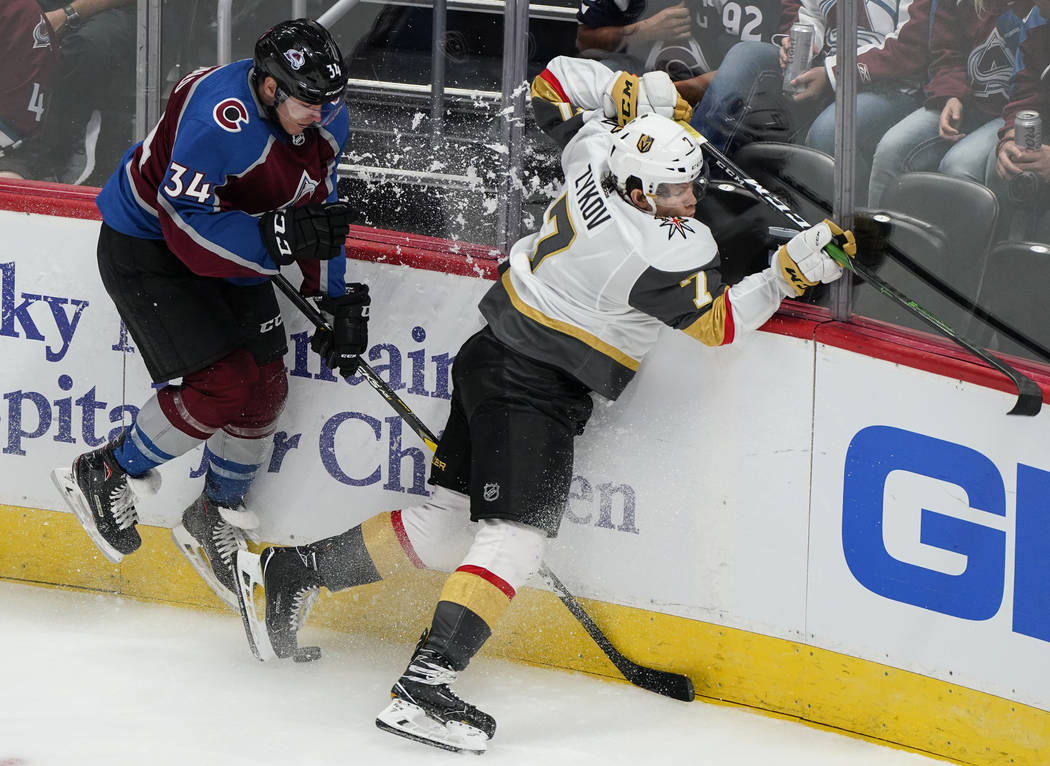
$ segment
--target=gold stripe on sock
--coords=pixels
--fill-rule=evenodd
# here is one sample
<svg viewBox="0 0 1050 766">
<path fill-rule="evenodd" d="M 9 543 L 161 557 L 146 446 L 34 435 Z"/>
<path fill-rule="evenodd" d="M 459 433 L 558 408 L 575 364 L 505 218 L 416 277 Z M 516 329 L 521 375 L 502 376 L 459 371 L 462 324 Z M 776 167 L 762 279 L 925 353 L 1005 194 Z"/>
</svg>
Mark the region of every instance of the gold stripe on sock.
<svg viewBox="0 0 1050 766">
<path fill-rule="evenodd" d="M 478 575 L 460 571 L 452 573 L 446 581 L 440 596 L 440 600 L 458 604 L 477 614 L 490 628 L 496 623 L 506 610 L 510 603 L 510 599 L 502 590 Z"/>
<path fill-rule="evenodd" d="M 400 571 L 416 568 L 403 547 L 394 529 L 391 512 L 383 512 L 362 522 L 362 536 L 365 547 L 372 560 L 378 574 L 385 579 Z"/>
</svg>

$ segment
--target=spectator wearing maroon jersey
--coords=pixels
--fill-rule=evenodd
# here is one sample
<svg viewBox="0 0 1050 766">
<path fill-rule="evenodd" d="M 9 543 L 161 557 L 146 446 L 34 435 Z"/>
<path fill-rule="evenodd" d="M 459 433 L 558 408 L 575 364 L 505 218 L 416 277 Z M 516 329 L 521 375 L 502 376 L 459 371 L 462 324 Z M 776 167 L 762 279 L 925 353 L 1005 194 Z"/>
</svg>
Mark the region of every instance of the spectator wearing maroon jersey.
<svg viewBox="0 0 1050 766">
<path fill-rule="evenodd" d="M 1000 115 L 1008 100 L 1015 71 L 1015 60 L 1023 29 L 1023 17 L 1031 8 L 1031 0 L 965 0 L 959 3 L 943 2 L 937 3 L 931 28 L 931 53 L 930 78 L 925 88 L 926 104 L 889 129 L 876 147 L 869 188 L 869 205 L 878 206 L 884 193 L 902 173 L 910 171 L 936 171 L 984 184 L 988 156 L 993 150 L 1002 121 Z"/>
<path fill-rule="evenodd" d="M 52 94 L 52 87 L 57 75 L 58 59 L 53 30 L 36 0 L 6 0 L 0 7 L 0 29 L 4 30 L 0 42 L 0 56 L 4 63 L 0 70 L 0 177 L 20 177 L 20 173 L 4 168 L 15 162 L 15 157 L 25 151 L 40 134 Z"/>
<path fill-rule="evenodd" d="M 133 137 L 135 73 L 136 16 L 131 0 L 38 0 L 53 31 L 51 42 L 57 51 L 59 64 L 53 84 L 48 107 L 50 113 L 38 138 L 19 153 L 15 161 L 0 161 L 0 169 L 28 178 L 79 184 L 101 185 Z"/>
</svg>

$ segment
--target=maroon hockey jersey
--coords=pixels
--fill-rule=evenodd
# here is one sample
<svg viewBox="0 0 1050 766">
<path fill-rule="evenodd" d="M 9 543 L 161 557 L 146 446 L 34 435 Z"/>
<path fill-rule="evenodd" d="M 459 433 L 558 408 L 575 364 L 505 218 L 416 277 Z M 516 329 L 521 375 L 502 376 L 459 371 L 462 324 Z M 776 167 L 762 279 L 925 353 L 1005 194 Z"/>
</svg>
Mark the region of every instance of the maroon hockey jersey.
<svg viewBox="0 0 1050 766">
<path fill-rule="evenodd" d="M 939 111 L 948 99 L 954 97 L 977 109 L 989 118 L 998 117 L 1008 100 L 1014 73 L 1015 59 L 1022 34 L 1023 17 L 1031 8 L 1031 0 L 993 0 L 980 16 L 976 13 L 974 0 L 942 0 L 936 3 L 931 33 L 930 79 L 926 87 L 926 106 Z"/>
<path fill-rule="evenodd" d="M 53 33 L 36 0 L 4 0 L 0 5 L 0 61 L 4 62 L 0 68 L 0 151 L 21 141 L 40 127 L 43 121 L 52 84 L 57 74 L 57 46 L 53 42 Z"/>
</svg>

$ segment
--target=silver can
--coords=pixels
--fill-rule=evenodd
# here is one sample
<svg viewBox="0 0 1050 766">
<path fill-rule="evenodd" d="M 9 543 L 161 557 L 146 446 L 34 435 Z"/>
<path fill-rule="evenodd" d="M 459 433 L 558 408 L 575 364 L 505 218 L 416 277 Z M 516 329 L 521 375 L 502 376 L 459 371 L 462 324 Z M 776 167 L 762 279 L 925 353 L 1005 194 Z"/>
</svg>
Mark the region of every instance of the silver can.
<svg viewBox="0 0 1050 766">
<path fill-rule="evenodd" d="M 813 56 L 814 28 L 807 24 L 795 22 L 791 27 L 789 33 L 788 63 L 784 71 L 783 92 L 789 94 L 796 93 L 799 89 L 792 85 L 791 81 L 809 69 Z"/>
<path fill-rule="evenodd" d="M 1016 115 L 1014 124 L 1015 134 L 1014 143 L 1025 152 L 1035 152 L 1040 150 L 1042 146 L 1041 121 L 1040 115 L 1037 111 L 1026 110 L 1020 112 Z"/>
</svg>

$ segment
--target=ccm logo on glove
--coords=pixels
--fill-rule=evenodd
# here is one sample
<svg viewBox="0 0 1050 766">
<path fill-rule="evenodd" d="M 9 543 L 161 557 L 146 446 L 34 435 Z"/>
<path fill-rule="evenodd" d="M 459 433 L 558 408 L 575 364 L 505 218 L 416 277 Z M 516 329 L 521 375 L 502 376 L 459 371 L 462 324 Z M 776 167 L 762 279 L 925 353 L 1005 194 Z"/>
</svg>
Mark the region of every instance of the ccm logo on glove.
<svg viewBox="0 0 1050 766">
<path fill-rule="evenodd" d="M 368 286 L 361 283 L 347 284 L 347 294 L 342 296 L 321 298 L 317 306 L 329 317 L 332 329 L 320 328 L 315 332 L 311 340 L 311 348 L 321 356 L 330 369 L 335 370 L 345 377 L 356 372 L 360 362 L 359 356 L 367 349 L 368 343 L 367 325 L 370 312 L 370 299 Z"/>
<path fill-rule="evenodd" d="M 843 230 L 828 219 L 796 235 L 778 250 L 774 258 L 774 265 L 782 283 L 781 288 L 786 296 L 801 296 L 807 288 L 820 283 L 829 283 L 841 277 L 842 267 L 823 249 L 830 243 L 837 244 L 851 259 L 856 253 L 856 244 L 853 232 Z"/>
<path fill-rule="evenodd" d="M 350 207 L 344 203 L 314 204 L 269 212 L 263 215 L 259 223 L 264 245 L 272 259 L 279 265 L 287 265 L 298 259 L 329 260 L 338 256 L 349 232 L 350 218 Z"/>
</svg>

